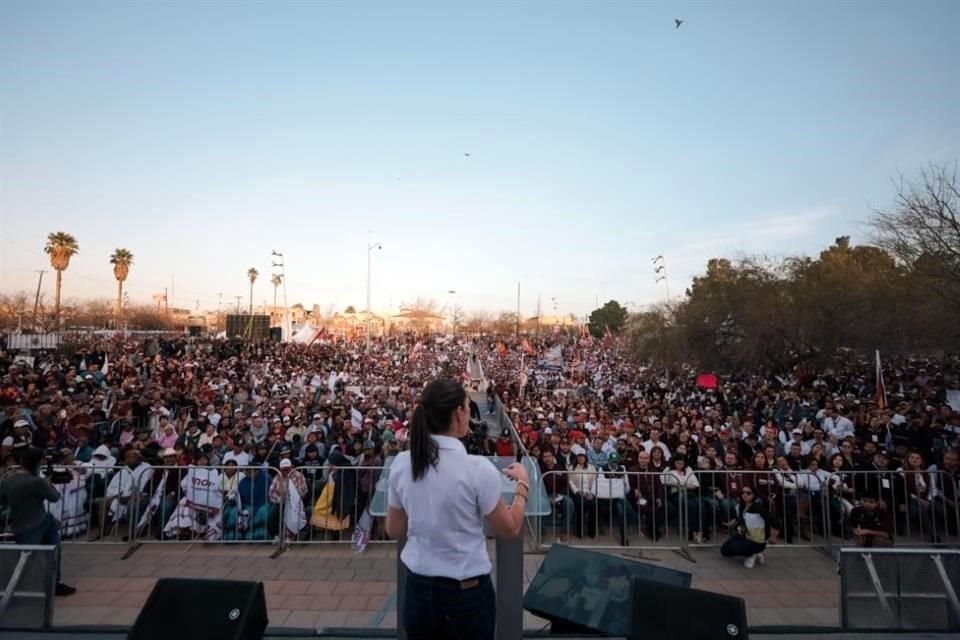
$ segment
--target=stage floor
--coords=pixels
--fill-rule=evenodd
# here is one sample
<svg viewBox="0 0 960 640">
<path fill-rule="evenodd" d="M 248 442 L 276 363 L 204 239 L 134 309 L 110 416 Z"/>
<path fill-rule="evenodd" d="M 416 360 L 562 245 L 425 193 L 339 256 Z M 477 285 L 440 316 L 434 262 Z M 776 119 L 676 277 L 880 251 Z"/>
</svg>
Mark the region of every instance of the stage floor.
<svg viewBox="0 0 960 640">
<path fill-rule="evenodd" d="M 261 580 L 265 583 L 270 625 L 274 628 L 316 629 L 333 628 L 396 629 L 396 562 L 394 545 L 371 545 L 366 553 L 358 556 L 345 546 L 319 545 L 294 547 L 276 559 L 269 556 L 275 550 L 269 546 L 254 546 L 154 544 L 141 547 L 132 557 L 122 560 L 127 546 L 66 544 L 63 553 L 64 580 L 80 589 L 76 595 L 55 600 L 54 626 L 132 625 L 158 577 Z M 693 587 L 743 597 L 747 605 L 748 624 L 753 627 L 776 625 L 835 628 L 839 626 L 839 580 L 835 562 L 816 550 L 779 547 L 767 551 L 767 564 L 748 571 L 739 562 L 721 557 L 717 549 L 691 549 L 694 562 L 668 550 L 642 551 L 632 549 L 621 555 L 629 558 L 693 573 Z M 544 556 L 528 552 L 524 558 L 524 588 L 529 585 Z M 529 631 L 541 630 L 547 622 L 526 612 L 523 626 Z"/>
</svg>

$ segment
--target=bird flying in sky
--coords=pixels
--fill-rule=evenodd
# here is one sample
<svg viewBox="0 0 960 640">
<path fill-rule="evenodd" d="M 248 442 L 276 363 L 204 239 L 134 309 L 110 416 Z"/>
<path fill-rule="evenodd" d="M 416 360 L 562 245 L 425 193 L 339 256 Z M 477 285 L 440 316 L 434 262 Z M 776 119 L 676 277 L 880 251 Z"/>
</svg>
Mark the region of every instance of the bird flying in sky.
<svg viewBox="0 0 960 640">
<path fill-rule="evenodd" d="M 472 156 L 471 155 L 470 153 L 464 153 L 464 156 L 468 158 Z"/>
<path fill-rule="evenodd" d="M 681 19 L 675 19 L 675 25 L 676 23 L 675 30 L 680 28 L 684 21 Z"/>
</svg>

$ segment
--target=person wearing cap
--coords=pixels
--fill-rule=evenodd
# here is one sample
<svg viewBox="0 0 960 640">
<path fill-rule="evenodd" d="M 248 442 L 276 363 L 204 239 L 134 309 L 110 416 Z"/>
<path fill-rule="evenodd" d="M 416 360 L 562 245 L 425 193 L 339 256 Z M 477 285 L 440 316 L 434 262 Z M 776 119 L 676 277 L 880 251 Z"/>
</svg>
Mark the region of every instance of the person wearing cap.
<svg viewBox="0 0 960 640">
<path fill-rule="evenodd" d="M 0 484 L 0 507 L 5 507 L 8 512 L 9 526 L 12 530 L 15 543 L 22 545 L 51 545 L 56 547 L 55 570 L 56 577 L 55 596 L 69 596 L 76 592 L 75 588 L 64 584 L 61 579 L 61 556 L 60 523 L 45 509 L 45 502 L 54 504 L 60 501 L 61 496 L 48 479 L 40 478 L 40 468 L 44 455 L 42 451 L 31 447 L 24 452 L 20 459 L 21 469 L 13 473 Z"/>
<path fill-rule="evenodd" d="M 518 453 L 518 446 L 513 436 L 512 431 L 508 428 L 504 428 L 501 432 L 496 444 L 496 455 L 503 457 L 515 457 Z"/>
<path fill-rule="evenodd" d="M 501 498 L 502 474 L 485 458 L 468 455 L 460 440 L 470 432 L 469 398 L 463 386 L 455 380 L 442 378 L 429 383 L 423 390 L 410 426 L 410 451 L 398 454 L 391 468 L 388 496 L 387 533 L 393 539 L 407 538 L 400 558 L 408 570 L 404 602 L 399 605 L 403 626 L 410 640 L 448 638 L 471 640 L 492 640 L 495 634 L 496 606 L 484 528 L 485 521 L 497 536 L 516 537 L 522 530 L 529 483 L 525 469 L 518 463 L 511 464 L 502 472 L 516 484 L 516 492 L 509 508 Z"/>
<path fill-rule="evenodd" d="M 12 437 L 8 436 L 10 440 L 8 445 L 10 453 L 19 461 L 22 456 L 31 446 L 32 438 L 30 432 L 30 423 L 24 419 L 19 419 L 14 422 L 14 429 Z"/>
<path fill-rule="evenodd" d="M 620 456 L 615 450 L 607 455 L 606 464 L 597 478 L 598 523 L 609 522 L 611 526 L 616 526 L 619 532 L 619 538 L 621 546 L 629 546 L 627 534 L 628 526 L 634 515 L 633 509 L 627 501 L 630 489 L 627 473 L 620 463 Z"/>
<path fill-rule="evenodd" d="M 307 522 L 304 512 L 304 503 L 303 499 L 307 496 L 308 490 L 306 479 L 301 472 L 293 468 L 290 458 L 282 458 L 279 463 L 279 474 L 275 476 L 269 490 L 268 495 L 269 500 L 272 504 L 283 505 L 283 536 L 287 539 L 297 539 L 301 530 L 306 526 Z"/>
</svg>

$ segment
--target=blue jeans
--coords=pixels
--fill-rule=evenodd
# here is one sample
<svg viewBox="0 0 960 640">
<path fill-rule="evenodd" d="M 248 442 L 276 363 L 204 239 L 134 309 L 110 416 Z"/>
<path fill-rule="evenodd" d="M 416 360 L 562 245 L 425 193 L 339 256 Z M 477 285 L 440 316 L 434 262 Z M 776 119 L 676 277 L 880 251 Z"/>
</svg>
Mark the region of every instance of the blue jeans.
<svg viewBox="0 0 960 640">
<path fill-rule="evenodd" d="M 46 513 L 43 519 L 37 524 L 30 527 L 14 531 L 14 540 L 16 544 L 25 545 L 55 545 L 54 559 L 57 585 L 61 582 L 60 568 L 61 564 L 61 540 L 59 532 L 59 523 L 51 514 Z"/>
<path fill-rule="evenodd" d="M 477 585 L 464 589 L 459 581 L 449 579 L 424 576 L 409 572 L 406 581 L 404 599 L 402 604 L 403 624 L 409 640 L 493 640 L 495 634 L 496 614 L 495 592 L 489 575 L 477 577 Z"/>
</svg>

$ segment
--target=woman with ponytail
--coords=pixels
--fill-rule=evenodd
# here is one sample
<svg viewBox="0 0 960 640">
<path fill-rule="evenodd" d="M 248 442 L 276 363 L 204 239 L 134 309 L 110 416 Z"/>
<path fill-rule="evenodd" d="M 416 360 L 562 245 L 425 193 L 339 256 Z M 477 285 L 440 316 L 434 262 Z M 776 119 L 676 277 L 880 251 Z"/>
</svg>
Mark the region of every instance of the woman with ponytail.
<svg viewBox="0 0 960 640">
<path fill-rule="evenodd" d="M 487 553 L 484 522 L 500 537 L 516 537 L 522 529 L 529 486 L 526 472 L 521 464 L 511 464 L 503 473 L 516 483 L 516 493 L 509 508 L 501 498 L 501 473 L 484 457 L 468 455 L 460 439 L 470 434 L 470 403 L 464 387 L 454 379 L 437 379 L 426 386 L 410 422 L 408 451 L 398 454 L 390 469 L 386 531 L 391 538 L 407 538 L 400 558 L 408 570 L 404 601 L 401 605 L 402 621 L 409 640 L 430 639 L 490 640 L 495 636 L 495 596 L 490 576 L 491 564 Z"/>
</svg>

